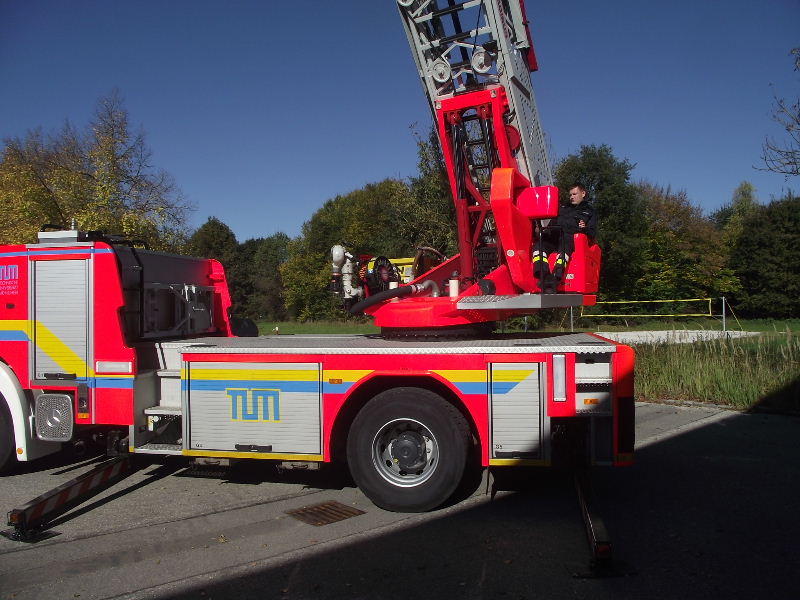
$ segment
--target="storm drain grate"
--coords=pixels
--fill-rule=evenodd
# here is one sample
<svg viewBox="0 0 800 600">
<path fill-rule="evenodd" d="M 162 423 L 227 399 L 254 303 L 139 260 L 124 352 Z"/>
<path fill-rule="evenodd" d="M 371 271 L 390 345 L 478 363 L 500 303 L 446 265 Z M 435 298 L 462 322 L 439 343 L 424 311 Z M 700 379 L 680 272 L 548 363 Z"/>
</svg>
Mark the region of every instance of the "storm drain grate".
<svg viewBox="0 0 800 600">
<path fill-rule="evenodd" d="M 330 501 L 285 512 L 287 514 L 303 522 L 316 526 L 320 526 L 344 520 L 365 513 L 362 510 L 344 505 L 336 501 Z"/>
</svg>

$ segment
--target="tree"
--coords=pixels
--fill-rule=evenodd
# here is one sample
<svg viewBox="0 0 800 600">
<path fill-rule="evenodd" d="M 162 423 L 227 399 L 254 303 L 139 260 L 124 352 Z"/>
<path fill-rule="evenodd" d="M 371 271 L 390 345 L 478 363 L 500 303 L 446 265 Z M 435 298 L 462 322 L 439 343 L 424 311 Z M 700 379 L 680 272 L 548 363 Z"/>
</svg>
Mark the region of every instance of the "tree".
<svg viewBox="0 0 800 600">
<path fill-rule="evenodd" d="M 45 136 L 40 129 L 32 131 L 24 138 L 5 138 L 0 156 L 0 206 L 6 218 L 0 223 L 0 238 L 7 243 L 34 241 L 41 224 L 51 223 L 68 228 L 73 220 L 80 229 L 102 230 L 148 241 L 154 248 L 175 249 L 185 240 L 185 221 L 191 206 L 185 201 L 170 175 L 152 165 L 151 154 L 142 131 L 134 134 L 130 131 L 127 111 L 119 94 L 115 92 L 98 101 L 94 116 L 83 133 L 68 123 L 57 133 Z"/>
<path fill-rule="evenodd" d="M 279 232 L 269 237 L 246 241 L 240 247 L 240 262 L 247 265 L 249 284 L 249 295 L 246 302 L 245 316 L 259 320 L 279 321 L 286 319 L 286 310 L 284 304 L 283 284 L 280 274 L 280 267 L 288 258 L 288 247 L 290 240 L 286 233 Z"/>
<path fill-rule="evenodd" d="M 742 226 L 742 220 L 759 204 L 755 192 L 754 186 L 749 181 L 743 181 L 734 191 L 730 202 L 724 205 L 712 213 L 710 218 L 717 228 L 724 230 L 730 239 L 736 239 L 741 232 Z"/>
<path fill-rule="evenodd" d="M 728 265 L 727 247 L 720 243 L 720 234 L 710 219 L 703 217 L 701 209 L 689 203 L 685 192 L 673 193 L 668 189 L 642 182 L 638 187 L 644 201 L 647 226 L 645 241 L 643 274 L 637 283 L 638 295 L 644 299 L 684 299 L 702 297 L 715 297 L 721 294 L 728 294 L 739 289 L 738 280 Z"/>
<path fill-rule="evenodd" d="M 728 270 L 735 273 L 740 258 L 734 254 L 734 249 L 745 234 L 744 223 L 760 206 L 753 186 L 750 182 L 744 181 L 734 191 L 731 202 L 721 207 L 710 216 L 710 220 L 715 225 L 717 232 L 715 239 L 719 241 L 719 246 L 726 256 L 725 264 Z"/>
<path fill-rule="evenodd" d="M 776 141 L 767 137 L 762 147 L 762 159 L 765 170 L 786 175 L 787 177 L 800 175 L 800 98 L 793 101 L 774 95 L 774 106 L 772 118 L 783 128 L 788 136 L 788 140 L 781 142 Z M 794 71 L 800 71 L 800 47 L 790 50 L 794 60 Z"/>
<path fill-rule="evenodd" d="M 559 163 L 556 169 L 555 178 L 564 203 L 568 202 L 568 189 L 577 183 L 582 184 L 587 190 L 597 212 L 599 223 L 598 241 L 603 251 L 600 286 L 601 291 L 606 298 L 636 299 L 637 295 L 636 284 L 643 276 L 643 263 L 645 222 L 643 201 L 636 186 L 630 183 L 630 173 L 635 166 L 626 159 L 620 160 L 614 156 L 609 146 L 582 146 L 578 154 L 569 155 Z"/>
<path fill-rule="evenodd" d="M 743 221 L 744 234 L 740 236 L 733 250 L 733 256 L 737 258 L 735 262 L 735 271 L 742 284 L 742 291 L 735 296 L 734 303 L 742 316 L 783 318 L 796 317 L 800 312 L 800 197 L 787 197 L 756 208 Z"/>
<path fill-rule="evenodd" d="M 331 264 L 330 248 L 335 244 L 343 243 L 353 254 L 384 255 L 390 257 L 412 256 L 415 250 L 414 245 L 403 238 L 398 229 L 396 218 L 398 206 L 407 202 L 408 188 L 402 181 L 388 179 L 378 183 L 368 184 L 363 188 L 327 201 L 302 227 L 300 236 L 289 243 L 288 259 L 280 268 L 287 308 L 290 314 L 302 320 L 329 318 L 335 318 L 342 314 L 334 305 L 327 287 L 330 280 Z"/>
<path fill-rule="evenodd" d="M 409 182 L 410 194 L 398 195 L 395 207 L 395 222 L 399 235 L 414 247 L 430 246 L 451 257 L 458 251 L 455 208 L 439 140 L 435 127 L 431 126 L 426 139 L 415 133 L 418 151 L 418 175 L 410 178 Z"/>
<path fill-rule="evenodd" d="M 187 242 L 186 249 L 190 254 L 219 260 L 225 268 L 233 304 L 232 311 L 236 316 L 262 320 L 282 320 L 287 316 L 283 303 L 283 286 L 279 272 L 280 266 L 287 260 L 289 239 L 286 234 L 279 232 L 267 238 L 259 238 L 249 239 L 240 244 L 231 228 L 215 217 L 209 217 L 205 224 L 198 228 Z"/>
<path fill-rule="evenodd" d="M 247 301 L 249 286 L 239 260 L 239 244 L 233 231 L 222 221 L 212 216 L 190 236 L 186 243 L 185 248 L 189 254 L 205 258 L 211 258 L 220 261 L 225 270 L 232 302 L 232 312 L 238 316 L 247 316 L 241 313 Z"/>
<path fill-rule="evenodd" d="M 217 259 L 227 268 L 234 265 L 238 252 L 238 243 L 235 235 L 230 227 L 214 216 L 208 218 L 206 222 L 196 230 L 186 242 L 186 249 L 189 254 L 200 257 Z"/>
</svg>

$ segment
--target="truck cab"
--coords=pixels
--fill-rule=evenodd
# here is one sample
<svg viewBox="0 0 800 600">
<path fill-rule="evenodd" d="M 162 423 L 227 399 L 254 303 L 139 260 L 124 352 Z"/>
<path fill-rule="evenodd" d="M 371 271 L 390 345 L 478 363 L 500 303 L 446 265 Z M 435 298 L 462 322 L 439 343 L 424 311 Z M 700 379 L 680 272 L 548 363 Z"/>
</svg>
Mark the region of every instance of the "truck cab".
<svg viewBox="0 0 800 600">
<path fill-rule="evenodd" d="M 172 387 L 159 381 L 171 377 L 165 356 L 176 343 L 204 336 L 232 336 L 229 314 L 230 300 L 224 270 L 219 262 L 148 250 L 122 238 L 91 232 L 65 230 L 40 232 L 37 244 L 0 246 L 0 408 L 0 465 L 6 466 L 12 459 L 29 460 L 60 449 L 60 443 L 74 440 L 76 425 L 103 437 L 110 427 L 133 425 L 137 409 L 170 401 Z"/>
</svg>

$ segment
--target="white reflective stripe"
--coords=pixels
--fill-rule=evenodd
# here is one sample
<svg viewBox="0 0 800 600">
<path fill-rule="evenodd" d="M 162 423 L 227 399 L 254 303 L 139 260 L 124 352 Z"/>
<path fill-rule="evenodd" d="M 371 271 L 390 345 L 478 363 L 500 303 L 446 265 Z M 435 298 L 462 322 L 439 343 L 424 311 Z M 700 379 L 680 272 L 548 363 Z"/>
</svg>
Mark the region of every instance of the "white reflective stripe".
<svg viewBox="0 0 800 600">
<path fill-rule="evenodd" d="M 98 360 L 95 364 L 95 372 L 98 373 L 125 374 L 131 374 L 133 369 L 133 364 L 129 361 L 125 362 L 121 361 L 106 361 Z"/>
<path fill-rule="evenodd" d="M 553 378 L 554 400 L 556 402 L 566 402 L 566 366 L 565 355 L 561 354 L 555 354 L 553 357 Z"/>
</svg>

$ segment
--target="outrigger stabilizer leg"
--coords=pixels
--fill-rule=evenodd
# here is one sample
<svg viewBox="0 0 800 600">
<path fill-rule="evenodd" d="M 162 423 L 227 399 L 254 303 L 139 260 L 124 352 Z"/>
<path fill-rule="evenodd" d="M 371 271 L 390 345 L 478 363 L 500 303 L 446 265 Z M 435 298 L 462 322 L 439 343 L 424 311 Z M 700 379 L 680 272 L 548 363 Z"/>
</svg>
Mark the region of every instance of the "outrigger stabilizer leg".
<svg viewBox="0 0 800 600">
<path fill-rule="evenodd" d="M 585 574 L 578 574 L 574 576 L 585 578 L 614 577 L 624 575 L 613 561 L 612 546 L 609 534 L 602 518 L 592 505 L 591 488 L 588 469 L 584 468 L 579 468 L 574 471 L 574 482 L 589 544 L 591 554 L 590 571 Z"/>
<path fill-rule="evenodd" d="M 37 497 L 20 507 L 9 512 L 7 524 L 13 526 L 12 530 L 0 532 L 4 536 L 15 541 L 34 542 L 46 537 L 42 533 L 46 526 L 56 518 L 135 472 L 132 454 L 122 454 L 100 464 L 88 472 Z"/>
<path fill-rule="evenodd" d="M 591 491 L 587 471 L 580 470 L 573 474 L 580 507 L 586 529 L 587 539 L 590 545 L 592 560 L 594 565 L 610 562 L 612 557 L 612 547 L 609 535 L 604 523 L 591 504 Z"/>
</svg>

